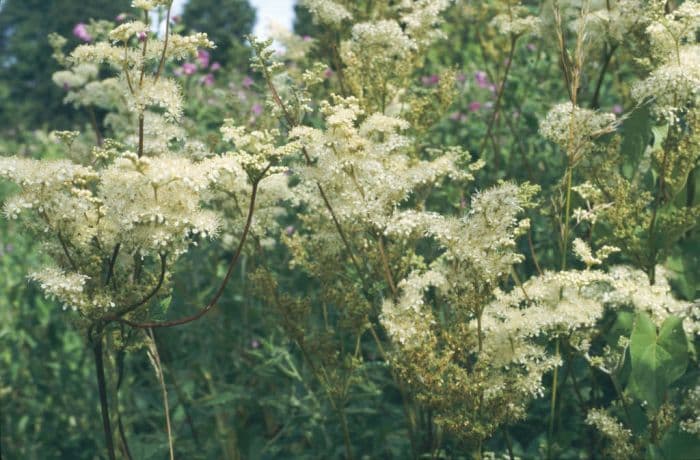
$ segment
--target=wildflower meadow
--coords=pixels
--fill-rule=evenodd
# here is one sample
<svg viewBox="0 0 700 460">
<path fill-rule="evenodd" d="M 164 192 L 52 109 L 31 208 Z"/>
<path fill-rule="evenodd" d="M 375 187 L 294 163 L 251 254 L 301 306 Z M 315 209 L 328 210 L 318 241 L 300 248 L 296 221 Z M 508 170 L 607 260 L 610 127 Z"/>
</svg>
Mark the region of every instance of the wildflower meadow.
<svg viewBox="0 0 700 460">
<path fill-rule="evenodd" d="M 257 11 L 247 0 L 82 0 L 2 0 L 0 12 L 0 459 L 346 459 L 527 459 L 700 460 L 700 196 L 700 3 L 693 0 L 298 0 L 293 26 L 272 25 L 264 39 L 252 33 Z"/>
</svg>

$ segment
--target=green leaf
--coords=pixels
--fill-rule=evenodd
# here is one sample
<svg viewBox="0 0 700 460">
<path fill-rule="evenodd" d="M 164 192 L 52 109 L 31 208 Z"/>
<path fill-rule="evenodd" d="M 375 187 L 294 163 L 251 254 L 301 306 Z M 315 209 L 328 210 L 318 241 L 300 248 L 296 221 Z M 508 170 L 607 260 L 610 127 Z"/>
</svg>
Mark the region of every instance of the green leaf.
<svg viewBox="0 0 700 460">
<path fill-rule="evenodd" d="M 159 302 L 160 304 L 161 310 L 162 312 L 166 312 L 169 308 L 171 304 L 172 300 L 172 296 L 171 295 L 164 298 Z"/>
<path fill-rule="evenodd" d="M 667 377 L 669 384 L 677 380 L 685 373 L 688 362 L 688 343 L 683 329 L 681 317 L 671 316 L 664 321 L 659 332 L 658 345 L 669 353 L 671 359 L 668 364 L 666 370 Z"/>
<path fill-rule="evenodd" d="M 630 338 L 631 374 L 628 388 L 634 396 L 643 401 L 647 402 L 652 410 L 657 410 L 662 403 L 668 386 L 684 374 L 687 366 L 688 358 L 688 350 L 687 343 L 680 318 L 672 316 L 665 320 L 658 334 L 655 324 L 647 314 L 641 312 L 637 317 L 635 325 Z"/>
<path fill-rule="evenodd" d="M 621 147 L 623 153 L 626 157 L 637 158 L 642 155 L 649 144 L 652 136 L 651 116 L 648 107 L 644 106 L 634 111 L 623 121 L 623 137 Z"/>
<path fill-rule="evenodd" d="M 698 436 L 679 430 L 677 427 L 666 433 L 661 442 L 661 448 L 666 459 L 695 459 L 700 458 L 700 440 Z"/>
</svg>

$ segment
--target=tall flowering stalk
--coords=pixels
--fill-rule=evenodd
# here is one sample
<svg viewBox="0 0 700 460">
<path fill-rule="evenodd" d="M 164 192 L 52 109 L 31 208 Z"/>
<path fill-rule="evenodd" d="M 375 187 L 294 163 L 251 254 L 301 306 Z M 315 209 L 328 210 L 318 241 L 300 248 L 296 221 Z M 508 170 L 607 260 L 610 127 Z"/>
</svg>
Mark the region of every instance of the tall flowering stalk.
<svg viewBox="0 0 700 460">
<path fill-rule="evenodd" d="M 238 248 L 231 259 L 228 271 L 212 301 L 192 317 L 163 323 L 169 325 L 184 323 L 203 315 L 216 304 L 231 276 L 252 223 L 258 189 L 262 182 L 281 172 L 272 166 L 294 146 L 276 149 L 274 135 L 250 133 L 224 127 L 224 138 L 236 146 L 228 153 L 199 157 L 187 155 L 195 141 L 184 137 L 180 127 L 183 116 L 182 92 L 177 81 L 165 73 L 166 62 L 202 57 L 205 49 L 215 46 L 204 33 L 182 36 L 167 29 L 162 37 L 157 36 L 146 22 L 131 20 L 114 27 L 103 39 L 79 46 L 63 59 L 68 68 L 54 77 L 58 82 L 84 75 L 83 79 L 72 84 L 69 98 L 78 105 L 107 107 L 116 111 L 110 122 L 119 140 L 110 139 L 86 152 L 72 147 L 77 133 L 65 132 L 55 134 L 66 143 L 72 159 L 36 160 L 17 156 L 0 158 L 0 177 L 17 184 L 16 193 L 3 204 L 5 217 L 17 220 L 40 238 L 52 263 L 30 276 L 48 296 L 75 313 L 75 320 L 94 350 L 108 455 L 115 458 L 103 365 L 104 337 L 111 334 L 119 341 L 127 340 L 117 322 L 138 328 L 163 326 L 150 318 L 163 314 L 162 301 L 172 293 L 171 276 L 179 258 L 200 241 L 218 236 L 221 225 L 220 213 L 202 206 L 217 189 L 235 187 L 246 189 L 250 201 Z M 171 0 L 140 0 L 133 3 L 145 19 L 154 9 L 165 8 L 170 16 Z M 114 76 L 101 80 L 95 79 L 100 68 L 105 68 Z M 85 42 L 88 33 L 83 23 L 76 28 Z"/>
</svg>

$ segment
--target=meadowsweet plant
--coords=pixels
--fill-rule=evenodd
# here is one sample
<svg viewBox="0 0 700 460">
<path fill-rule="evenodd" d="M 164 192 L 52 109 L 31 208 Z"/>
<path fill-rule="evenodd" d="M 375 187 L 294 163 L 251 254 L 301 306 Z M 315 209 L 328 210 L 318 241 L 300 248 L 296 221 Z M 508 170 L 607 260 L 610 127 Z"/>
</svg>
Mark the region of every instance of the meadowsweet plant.
<svg viewBox="0 0 700 460">
<path fill-rule="evenodd" d="M 192 246 L 220 234 L 221 215 L 202 206 L 216 189 L 241 193 L 241 200 L 251 201 L 243 207 L 248 219 L 242 240 L 248 230 L 258 184 L 277 171 L 271 166 L 295 147 L 274 148 L 274 132 L 247 132 L 224 125 L 224 139 L 235 144 L 234 151 L 204 158 L 191 155 L 190 140 L 182 136 L 182 93 L 178 81 L 165 73 L 167 62 L 195 57 L 215 45 L 203 34 L 184 36 L 168 32 L 159 38 L 146 23 L 134 18 L 115 27 L 99 40 L 100 34 L 91 35 L 95 42 L 79 46 L 66 56 L 59 55 L 68 69 L 54 74 L 54 81 L 69 91 L 66 100 L 76 105 L 115 109 L 108 123 L 119 138 L 104 141 L 98 133 L 96 146 L 84 152 L 73 151 L 77 132 L 56 132 L 54 136 L 64 142 L 70 159 L 38 160 L 20 157 L 4 157 L 0 163 L 0 175 L 17 186 L 16 193 L 3 204 L 6 218 L 19 221 L 42 240 L 51 263 L 30 276 L 50 298 L 74 313 L 74 318 L 94 348 L 101 390 L 104 394 L 104 372 L 101 367 L 103 335 L 116 333 L 119 340 L 127 339 L 111 326 L 120 322 L 133 325 L 161 313 L 163 304 L 154 301 L 169 296 L 171 274 L 179 258 Z M 156 8 L 171 8 L 170 1 L 134 1 L 138 16 L 145 18 Z M 102 393 L 104 420 L 110 458 L 114 458 L 106 399 Z M 97 79 L 101 68 L 112 76 L 105 79 Z"/>
<path fill-rule="evenodd" d="M 215 46 L 204 34 L 181 35 L 171 28 L 169 0 L 133 1 L 136 12 L 117 21 L 80 23 L 75 36 L 83 43 L 66 53 L 66 39 L 51 35 L 54 56 L 65 68 L 52 76 L 69 104 L 92 115 L 85 131 L 55 131 L 49 138 L 62 145 L 60 158 L 1 157 L 0 176 L 16 185 L 4 204 L 5 216 L 38 237 L 49 262 L 28 278 L 65 309 L 94 351 L 108 457 L 132 458 L 127 439 L 139 439 L 142 421 L 123 422 L 137 405 L 118 402 L 110 415 L 110 378 L 122 385 L 128 345 L 144 347 L 161 391 L 169 454 L 231 458 L 581 458 L 698 458 L 698 342 L 700 326 L 696 185 L 698 161 L 697 56 L 700 4 L 634 0 L 609 1 L 495 2 L 301 0 L 309 35 L 275 31 L 279 44 L 249 36 L 252 66 L 232 75 L 212 66 L 207 50 Z M 175 327 L 172 346 L 161 350 L 154 330 Z M 194 364 L 184 384 L 175 359 L 168 369 L 171 354 Z M 156 34 L 149 19 L 154 12 L 165 18 L 165 30 Z"/>
</svg>

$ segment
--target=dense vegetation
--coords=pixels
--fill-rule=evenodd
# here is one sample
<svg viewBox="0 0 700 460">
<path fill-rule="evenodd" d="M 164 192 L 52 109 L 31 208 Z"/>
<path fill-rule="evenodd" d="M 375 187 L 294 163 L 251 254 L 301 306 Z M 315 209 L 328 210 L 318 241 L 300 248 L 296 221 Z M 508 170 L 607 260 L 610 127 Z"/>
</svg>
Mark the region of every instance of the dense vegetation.
<svg viewBox="0 0 700 460">
<path fill-rule="evenodd" d="M 133 0 L 134 9 L 121 15 L 89 0 L 82 17 L 52 13 L 56 29 L 41 28 L 20 12 L 31 3 L 6 0 L 0 7 L 3 55 L 0 83 L 4 124 L 0 131 L 0 186 L 4 215 L 0 229 L 0 450 L 3 459 L 317 458 L 700 459 L 700 376 L 697 353 L 700 331 L 697 170 L 700 153 L 700 3 L 647 0 L 589 1 L 303 0 L 297 7 L 296 33 L 276 30 L 277 45 L 248 36 L 255 14 L 246 1 L 190 1 L 182 18 L 172 16 L 170 0 Z M 42 95 L 55 89 L 26 90 L 27 75 L 59 88 L 67 107 L 42 106 Z M 29 61 L 28 41 L 50 48 Z M 161 21 L 157 31 L 145 17 Z"/>
</svg>

